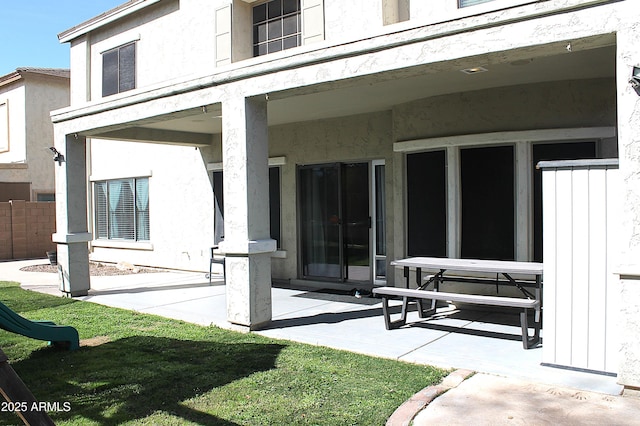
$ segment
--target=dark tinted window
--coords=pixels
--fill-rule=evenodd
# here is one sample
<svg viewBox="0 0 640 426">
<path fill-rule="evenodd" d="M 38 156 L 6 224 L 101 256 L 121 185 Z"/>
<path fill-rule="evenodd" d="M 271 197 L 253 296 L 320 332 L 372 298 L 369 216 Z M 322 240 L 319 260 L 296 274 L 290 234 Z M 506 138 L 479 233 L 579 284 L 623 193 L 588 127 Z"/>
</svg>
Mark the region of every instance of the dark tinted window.
<svg viewBox="0 0 640 426">
<path fill-rule="evenodd" d="M 446 155 L 444 150 L 412 154 L 407 156 L 407 190 L 408 256 L 425 256 L 446 257 L 446 252 L 447 210 L 446 187 Z"/>
<path fill-rule="evenodd" d="M 461 190 L 462 232 L 461 258 L 469 258 L 511 260 L 515 259 L 515 204 L 514 181 L 514 146 L 501 146 L 498 147 L 460 149 L 461 165 Z"/>
<path fill-rule="evenodd" d="M 533 146 L 533 168 L 534 172 L 533 181 L 534 203 L 534 261 L 542 262 L 543 258 L 543 245 L 542 196 L 542 171 L 535 168 L 538 162 L 548 160 L 558 160 L 591 159 L 596 158 L 596 142 L 580 142 L 578 143 L 563 143 L 537 144 Z"/>
</svg>

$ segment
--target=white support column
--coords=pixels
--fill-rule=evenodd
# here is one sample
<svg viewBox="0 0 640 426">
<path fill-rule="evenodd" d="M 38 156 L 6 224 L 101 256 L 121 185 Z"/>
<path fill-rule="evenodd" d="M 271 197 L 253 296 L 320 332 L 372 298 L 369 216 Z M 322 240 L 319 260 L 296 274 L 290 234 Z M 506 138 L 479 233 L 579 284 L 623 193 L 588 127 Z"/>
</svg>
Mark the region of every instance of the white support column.
<svg viewBox="0 0 640 426">
<path fill-rule="evenodd" d="M 220 245 L 220 250 L 226 254 L 226 283 L 227 317 L 229 322 L 255 329 L 271 321 L 271 253 L 276 250 L 276 242 L 270 238 L 269 213 L 267 108 L 266 98 L 245 98 L 240 96 L 223 102 L 223 157 L 224 173 L 225 233 L 224 240 Z"/>
<path fill-rule="evenodd" d="M 623 229 L 618 240 L 622 263 L 617 271 L 620 275 L 620 297 L 621 305 L 619 309 L 620 326 L 618 327 L 621 341 L 619 356 L 618 382 L 627 389 L 640 390 L 640 207 L 640 104 L 640 89 L 634 89 L 629 82 L 633 66 L 640 66 L 640 35 L 637 29 L 637 24 L 640 20 L 640 15 L 634 2 L 625 2 L 627 12 L 621 29 L 617 34 L 617 56 L 616 61 L 618 138 L 620 162 L 620 172 L 622 180 L 623 218 Z"/>
<path fill-rule="evenodd" d="M 53 242 L 57 243 L 57 257 L 61 291 L 66 295 L 71 297 L 87 295 L 90 285 L 88 251 L 88 241 L 92 240 L 87 228 L 86 155 L 86 141 L 84 137 L 71 134 L 56 137 L 55 144 L 57 151 L 61 154 L 55 167 L 56 199 L 56 232 L 52 237 Z"/>
</svg>

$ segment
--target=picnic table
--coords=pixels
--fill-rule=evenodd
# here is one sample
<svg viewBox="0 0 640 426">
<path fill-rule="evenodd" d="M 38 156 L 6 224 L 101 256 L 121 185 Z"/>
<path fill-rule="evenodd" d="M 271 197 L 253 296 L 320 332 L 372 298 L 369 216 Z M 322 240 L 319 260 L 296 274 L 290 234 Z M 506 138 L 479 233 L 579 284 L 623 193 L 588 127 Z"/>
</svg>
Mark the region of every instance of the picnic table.
<svg viewBox="0 0 640 426">
<path fill-rule="evenodd" d="M 427 318 L 435 313 L 438 300 L 455 303 L 497 306 L 521 309 L 520 318 L 523 346 L 526 350 L 537 345 L 540 340 L 541 316 L 541 297 L 543 266 L 541 263 L 512 261 L 423 257 L 413 257 L 390 262 L 392 266 L 404 268 L 405 287 L 382 287 L 374 288 L 373 292 L 383 298 L 383 312 L 386 328 L 390 330 L 405 325 L 409 302 L 416 302 L 420 318 Z M 495 284 L 497 288 L 501 285 L 513 286 L 521 292 L 524 297 L 491 296 L 460 292 L 454 293 L 440 291 L 440 285 L 448 281 L 463 283 Z M 389 306 L 389 299 L 402 297 L 402 306 L 400 318 L 392 321 Z M 533 336 L 529 336 L 529 312 L 534 312 Z M 415 269 L 416 288 L 410 288 L 410 269 Z M 430 272 L 427 280 L 423 282 L 422 272 Z M 487 277 L 495 273 L 495 278 Z M 423 305 L 429 303 L 428 309 Z"/>
</svg>

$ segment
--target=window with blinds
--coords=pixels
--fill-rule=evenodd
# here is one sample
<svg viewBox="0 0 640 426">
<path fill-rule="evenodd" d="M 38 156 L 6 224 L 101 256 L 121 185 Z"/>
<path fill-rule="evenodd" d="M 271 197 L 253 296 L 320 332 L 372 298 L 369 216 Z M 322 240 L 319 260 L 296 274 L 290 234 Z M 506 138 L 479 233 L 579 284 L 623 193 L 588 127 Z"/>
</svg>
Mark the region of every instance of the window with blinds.
<svg viewBox="0 0 640 426">
<path fill-rule="evenodd" d="M 149 209 L 148 178 L 140 178 L 136 179 L 123 179 L 95 182 L 94 186 L 95 208 L 95 232 L 98 239 L 108 239 L 146 241 L 150 240 Z"/>
<path fill-rule="evenodd" d="M 459 8 L 467 7 L 476 5 L 489 2 L 494 0 L 458 0 Z"/>
<path fill-rule="evenodd" d="M 136 85 L 135 71 L 136 55 L 136 43 L 129 43 L 129 44 L 107 51 L 102 54 L 102 72 L 102 95 L 107 96 L 130 90 L 135 89 Z"/>
</svg>

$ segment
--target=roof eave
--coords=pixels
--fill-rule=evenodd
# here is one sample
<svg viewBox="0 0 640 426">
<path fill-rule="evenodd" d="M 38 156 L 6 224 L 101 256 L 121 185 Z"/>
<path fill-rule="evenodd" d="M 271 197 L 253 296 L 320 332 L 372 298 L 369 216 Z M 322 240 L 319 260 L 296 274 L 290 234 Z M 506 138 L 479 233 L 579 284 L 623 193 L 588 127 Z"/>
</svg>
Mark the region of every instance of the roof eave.
<svg viewBox="0 0 640 426">
<path fill-rule="evenodd" d="M 22 79 L 22 75 L 17 70 L 3 76 L 0 76 L 0 86 L 4 86 L 14 82 Z"/>
<path fill-rule="evenodd" d="M 58 34 L 59 43 L 67 43 L 81 36 L 99 28 L 161 1 L 163 0 L 131 0 L 125 3 L 71 28 L 59 34 Z"/>
</svg>

